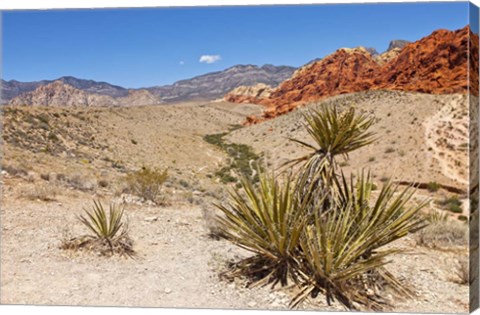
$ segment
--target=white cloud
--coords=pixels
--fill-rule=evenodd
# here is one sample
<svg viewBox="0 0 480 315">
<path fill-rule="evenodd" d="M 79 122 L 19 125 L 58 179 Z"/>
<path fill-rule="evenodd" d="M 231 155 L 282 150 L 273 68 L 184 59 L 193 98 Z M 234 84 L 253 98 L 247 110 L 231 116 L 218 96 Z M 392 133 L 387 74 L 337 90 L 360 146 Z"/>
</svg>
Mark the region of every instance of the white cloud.
<svg viewBox="0 0 480 315">
<path fill-rule="evenodd" d="M 211 64 L 216 62 L 222 59 L 220 55 L 202 55 L 199 60 L 199 62 L 204 63 Z"/>
<path fill-rule="evenodd" d="M 184 65 L 185 63 L 183 60 L 179 62 L 180 65 Z"/>
</svg>

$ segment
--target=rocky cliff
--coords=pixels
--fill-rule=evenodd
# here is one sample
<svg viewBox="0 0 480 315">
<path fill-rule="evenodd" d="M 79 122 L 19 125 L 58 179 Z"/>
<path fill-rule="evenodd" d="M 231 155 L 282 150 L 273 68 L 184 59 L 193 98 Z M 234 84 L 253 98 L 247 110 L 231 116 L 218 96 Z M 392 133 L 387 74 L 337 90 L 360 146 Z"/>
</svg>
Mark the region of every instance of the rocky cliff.
<svg viewBox="0 0 480 315">
<path fill-rule="evenodd" d="M 267 106 L 263 117 L 248 117 L 248 123 L 253 123 L 280 115 L 290 111 L 301 105 L 334 95 L 370 90 L 396 90 L 438 94 L 465 93 L 468 87 L 467 80 L 468 43 L 471 36 L 473 41 L 478 41 L 478 35 L 472 34 L 468 26 L 456 31 L 438 30 L 414 43 L 407 44 L 394 56 L 383 64 L 375 61 L 371 54 L 362 48 L 350 49 L 340 49 L 321 60 L 308 65 L 295 72 L 291 78 L 283 82 L 279 87 L 272 91 L 269 97 L 259 98 L 249 101 Z M 472 70 L 478 72 L 478 58 L 472 61 Z M 392 45 L 392 51 L 400 49 Z"/>
</svg>

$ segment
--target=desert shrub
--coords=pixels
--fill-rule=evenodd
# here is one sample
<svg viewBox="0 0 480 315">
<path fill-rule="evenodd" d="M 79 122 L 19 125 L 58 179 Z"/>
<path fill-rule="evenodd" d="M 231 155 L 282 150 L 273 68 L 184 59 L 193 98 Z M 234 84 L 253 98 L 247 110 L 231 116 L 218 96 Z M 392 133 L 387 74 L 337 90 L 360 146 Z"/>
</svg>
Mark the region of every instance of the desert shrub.
<svg viewBox="0 0 480 315">
<path fill-rule="evenodd" d="M 468 257 L 464 257 L 460 258 L 456 265 L 455 272 L 456 277 L 458 277 L 454 280 L 460 284 L 465 285 L 469 284 L 469 261 Z"/>
<path fill-rule="evenodd" d="M 40 177 L 42 180 L 49 181 L 50 179 L 50 174 L 46 173 L 42 173 L 41 175 L 40 173 Z"/>
<path fill-rule="evenodd" d="M 98 185 L 103 188 L 105 188 L 109 186 L 109 182 L 107 180 L 103 179 L 102 179 L 98 181 Z"/>
<path fill-rule="evenodd" d="M 432 224 L 442 223 L 443 222 L 447 222 L 449 218 L 449 214 L 442 211 L 432 210 L 425 214 L 422 214 L 426 221 Z"/>
<path fill-rule="evenodd" d="M 43 184 L 41 185 L 27 186 L 22 188 L 20 191 L 20 196 L 27 199 L 32 200 L 39 200 L 47 202 L 56 200 L 57 192 L 56 186 L 48 185 Z"/>
<path fill-rule="evenodd" d="M 74 189 L 82 191 L 90 191 L 94 190 L 95 186 L 95 182 L 93 182 L 93 183 L 86 178 L 79 174 L 76 174 L 71 176 L 65 177 L 63 183 Z"/>
<path fill-rule="evenodd" d="M 462 213 L 463 211 L 461 207 L 462 203 L 457 196 L 452 196 L 452 197 L 446 198 L 442 200 L 436 202 L 437 204 L 443 208 L 448 210 L 454 213 Z"/>
<path fill-rule="evenodd" d="M 439 183 L 435 182 L 429 182 L 427 185 L 427 190 L 431 192 L 435 192 L 439 190 L 441 187 L 441 185 Z"/>
<path fill-rule="evenodd" d="M 395 152 L 395 149 L 391 147 L 390 147 L 386 149 L 385 152 L 387 154 Z"/>
<path fill-rule="evenodd" d="M 395 248 L 383 249 L 384 246 L 425 227 L 425 219 L 419 215 L 426 202 L 418 204 L 411 202 L 415 190 L 411 186 L 401 190 L 388 179 L 375 198 L 371 193 L 374 187 L 369 172 L 360 172 L 359 176 L 347 178 L 341 171 L 336 160 L 338 156 L 348 157 L 349 153 L 375 141 L 374 134 L 368 131 L 374 120 L 363 115 L 356 115 L 353 109 L 340 113 L 333 107 L 326 107 L 305 114 L 307 131 L 314 141 L 313 145 L 299 140 L 291 139 L 310 150 L 307 154 L 286 164 L 296 169 L 295 173 L 285 171 L 286 177 L 267 175 L 259 170 L 260 183 L 256 185 L 251 179 L 243 178 L 241 190 L 231 190 L 229 203 L 217 206 L 225 217 L 218 219 L 224 238 L 255 254 L 236 263 L 228 273 L 229 276 L 249 276 L 255 284 L 279 283 L 285 286 L 290 278 L 299 286 L 300 292 L 291 302 L 292 308 L 310 296 L 315 297 L 320 293 L 325 295 L 328 303 L 336 299 L 350 309 L 357 309 L 359 304 L 372 309 L 380 309 L 389 303 L 381 297 L 384 287 L 391 287 L 396 293 L 408 296 L 411 292 L 383 267 L 391 254 L 398 252 Z M 368 293 L 377 289 L 378 293 L 373 295 Z"/>
<path fill-rule="evenodd" d="M 425 228 L 415 233 L 414 237 L 418 245 L 433 248 L 443 248 L 453 246 L 466 246 L 468 242 L 468 226 L 464 223 L 453 220 L 445 220 L 433 222 Z"/>
<path fill-rule="evenodd" d="M 209 208 L 205 205 L 202 205 L 202 214 L 205 225 L 208 231 L 208 236 L 212 238 L 213 239 L 218 240 L 222 237 L 226 237 L 222 234 L 221 227 L 218 221 L 217 216 L 213 210 Z"/>
<path fill-rule="evenodd" d="M 181 179 L 179 181 L 180 186 L 182 186 L 184 188 L 189 188 L 190 186 L 190 185 L 186 180 L 182 179 Z"/>
<path fill-rule="evenodd" d="M 140 170 L 127 174 L 126 180 L 127 188 L 129 192 L 150 201 L 158 203 L 164 203 L 164 198 L 162 195 L 162 189 L 165 182 L 168 178 L 168 169 L 160 170 L 147 167 L 142 167 Z"/>
<path fill-rule="evenodd" d="M 28 175 L 28 169 L 24 167 L 19 166 L 7 165 L 2 165 L 2 169 L 12 176 L 16 176 L 23 177 Z"/>
<path fill-rule="evenodd" d="M 128 224 L 123 222 L 124 208 L 111 203 L 109 209 L 108 215 L 100 202 L 94 201 L 91 211 L 84 209 L 85 214 L 78 217 L 78 220 L 92 233 L 62 241 L 61 249 L 84 250 L 97 252 L 102 255 L 112 255 L 116 253 L 122 255 L 127 255 L 131 257 L 136 253 L 133 250 L 133 243 L 128 234 Z"/>
</svg>

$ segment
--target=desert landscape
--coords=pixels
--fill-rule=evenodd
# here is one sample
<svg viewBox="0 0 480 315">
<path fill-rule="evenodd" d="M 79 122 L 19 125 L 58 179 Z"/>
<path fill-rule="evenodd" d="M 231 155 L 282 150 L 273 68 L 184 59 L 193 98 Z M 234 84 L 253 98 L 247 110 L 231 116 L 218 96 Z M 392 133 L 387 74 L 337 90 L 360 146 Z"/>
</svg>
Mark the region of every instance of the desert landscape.
<svg viewBox="0 0 480 315">
<path fill-rule="evenodd" d="M 106 83 L 69 77 L 35 82 L 2 81 L 3 100 L 1 231 L 1 304 L 8 304 L 256 309 L 345 310 L 381 310 L 399 312 L 465 313 L 471 309 L 469 285 L 478 280 L 469 265 L 469 240 L 469 222 L 475 220 L 469 196 L 475 185 L 469 175 L 471 144 L 479 140 L 468 136 L 479 132 L 477 122 L 472 120 L 472 104 L 478 104 L 478 77 L 468 77 L 468 72 L 478 73 L 478 36 L 467 27 L 457 30 L 436 30 L 413 42 L 395 39 L 383 54 L 364 47 L 341 48 L 322 59 L 310 61 L 301 67 L 240 65 L 165 86 L 137 89 L 127 89 Z M 331 109 L 339 112 L 339 122 L 353 107 L 355 114 L 370 120 L 368 131 L 375 136 L 354 150 L 338 155 L 335 164 L 348 178 L 360 179 L 363 170 L 372 172 L 368 187 L 371 204 L 391 185 L 397 189 L 392 198 L 408 187 L 414 187 L 413 196 L 398 210 L 419 208 L 411 218 L 412 228 L 381 248 L 391 251 L 382 270 L 393 277 L 409 293 L 402 296 L 390 285 L 366 286 L 362 296 L 345 298 L 337 291 L 328 299 L 329 289 L 313 291 L 299 303 L 293 303 L 302 293 L 303 278 L 295 279 L 295 272 L 285 285 L 253 285 L 258 279 L 244 275 L 232 276 L 232 269 L 259 253 L 236 241 L 221 209 L 235 209 L 235 191 L 244 196 L 250 182 L 258 193 L 265 173 L 273 171 L 281 175 L 288 162 L 309 154 L 316 143 L 309 132 L 308 118 L 316 109 L 320 118 Z M 94 202 L 123 207 L 123 227 L 128 226 L 128 237 L 113 247 L 92 242 L 91 232 L 81 219 L 94 207 Z M 285 180 L 279 177 L 280 188 Z"/>
</svg>

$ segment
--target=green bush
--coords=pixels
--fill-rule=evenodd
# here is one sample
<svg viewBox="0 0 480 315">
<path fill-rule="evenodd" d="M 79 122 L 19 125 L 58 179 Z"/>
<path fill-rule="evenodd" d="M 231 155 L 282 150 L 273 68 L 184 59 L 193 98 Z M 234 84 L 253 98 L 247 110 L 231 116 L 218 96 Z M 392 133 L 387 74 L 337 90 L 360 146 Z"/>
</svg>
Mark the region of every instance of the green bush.
<svg viewBox="0 0 480 315">
<path fill-rule="evenodd" d="M 164 199 L 162 195 L 162 191 L 163 185 L 168 178 L 168 169 L 160 170 L 154 169 L 147 167 L 142 167 L 140 170 L 127 174 L 126 178 L 126 182 L 128 187 L 129 192 L 145 199 L 158 203 L 164 202 Z"/>
<path fill-rule="evenodd" d="M 445 200 L 437 201 L 436 203 L 441 206 L 441 207 L 450 211 L 454 213 L 462 213 L 463 211 L 461 206 L 462 204 L 458 197 L 454 196 L 451 197 L 443 199 Z"/>
<path fill-rule="evenodd" d="M 431 192 L 435 192 L 439 190 L 441 187 L 441 185 L 439 183 L 435 182 L 429 182 L 427 185 L 427 190 Z"/>
</svg>

